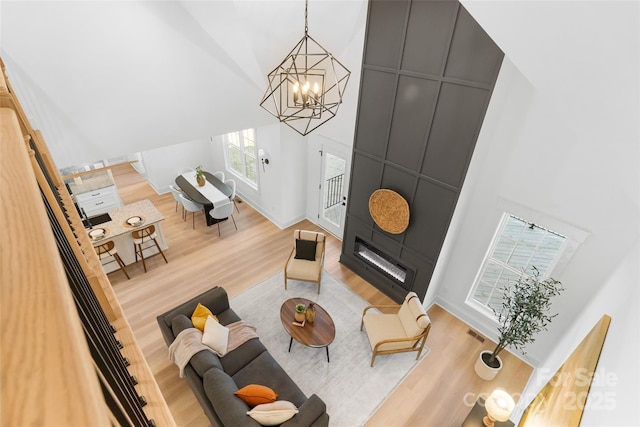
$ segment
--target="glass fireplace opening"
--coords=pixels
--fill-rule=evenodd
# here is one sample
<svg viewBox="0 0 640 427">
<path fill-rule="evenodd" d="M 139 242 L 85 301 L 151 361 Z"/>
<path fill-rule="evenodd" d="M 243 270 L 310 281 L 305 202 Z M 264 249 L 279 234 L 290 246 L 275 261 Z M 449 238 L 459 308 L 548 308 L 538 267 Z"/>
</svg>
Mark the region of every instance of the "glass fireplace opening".
<svg viewBox="0 0 640 427">
<path fill-rule="evenodd" d="M 356 237 L 354 249 L 354 254 L 359 258 L 371 265 L 398 283 L 405 285 L 407 281 L 409 270 L 400 264 L 391 257 L 381 251 L 373 246 Z"/>
</svg>

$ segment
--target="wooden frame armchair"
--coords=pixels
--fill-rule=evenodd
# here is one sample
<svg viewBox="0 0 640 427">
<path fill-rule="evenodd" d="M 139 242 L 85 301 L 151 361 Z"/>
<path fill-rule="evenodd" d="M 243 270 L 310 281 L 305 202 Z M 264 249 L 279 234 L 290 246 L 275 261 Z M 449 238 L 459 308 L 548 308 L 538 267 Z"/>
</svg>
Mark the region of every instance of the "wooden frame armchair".
<svg viewBox="0 0 640 427">
<path fill-rule="evenodd" d="M 424 347 L 431 326 L 431 322 L 415 292 L 409 292 L 405 298 L 402 305 L 368 305 L 363 312 L 360 330 L 365 327 L 372 350 L 371 368 L 373 366 L 377 355 L 417 351 L 416 361 L 418 360 Z M 396 313 L 367 313 L 371 308 L 382 309 L 397 309 Z"/>
<path fill-rule="evenodd" d="M 320 292 L 321 280 L 324 260 L 326 237 L 324 233 L 297 229 L 294 232 L 294 244 L 284 267 L 284 286 L 287 290 L 287 280 L 297 280 L 317 283 L 318 295 Z"/>
</svg>

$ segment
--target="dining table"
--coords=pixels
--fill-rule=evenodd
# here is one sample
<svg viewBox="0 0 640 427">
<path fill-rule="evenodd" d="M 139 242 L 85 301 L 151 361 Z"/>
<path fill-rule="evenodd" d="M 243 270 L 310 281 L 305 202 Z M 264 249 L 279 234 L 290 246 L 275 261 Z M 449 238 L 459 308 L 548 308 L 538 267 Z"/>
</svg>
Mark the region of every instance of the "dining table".
<svg viewBox="0 0 640 427">
<path fill-rule="evenodd" d="M 209 215 L 209 211 L 225 202 L 229 201 L 233 192 L 232 188 L 210 173 L 204 170 L 205 179 L 206 178 L 204 186 L 198 186 L 194 172 L 189 172 L 179 175 L 175 179 L 175 183 L 184 193 L 188 197 L 193 201 L 200 204 L 204 207 L 205 218 L 207 226 L 215 224 L 220 221 L 213 218 Z"/>
</svg>

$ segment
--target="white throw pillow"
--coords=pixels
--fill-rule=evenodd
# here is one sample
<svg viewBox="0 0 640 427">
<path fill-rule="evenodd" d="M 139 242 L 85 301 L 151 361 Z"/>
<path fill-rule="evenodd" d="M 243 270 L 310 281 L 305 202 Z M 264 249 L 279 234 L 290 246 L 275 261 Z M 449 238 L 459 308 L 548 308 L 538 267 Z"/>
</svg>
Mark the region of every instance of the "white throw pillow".
<svg viewBox="0 0 640 427">
<path fill-rule="evenodd" d="M 202 343 L 210 347 L 216 353 L 220 356 L 224 356 L 227 351 L 229 329 L 221 324 L 215 319 L 213 317 L 209 316 L 206 321 L 202 338 Z"/>
<path fill-rule="evenodd" d="M 279 400 L 272 403 L 258 405 L 246 413 L 263 426 L 270 426 L 279 425 L 290 419 L 299 412 L 295 405 L 289 401 Z"/>
</svg>

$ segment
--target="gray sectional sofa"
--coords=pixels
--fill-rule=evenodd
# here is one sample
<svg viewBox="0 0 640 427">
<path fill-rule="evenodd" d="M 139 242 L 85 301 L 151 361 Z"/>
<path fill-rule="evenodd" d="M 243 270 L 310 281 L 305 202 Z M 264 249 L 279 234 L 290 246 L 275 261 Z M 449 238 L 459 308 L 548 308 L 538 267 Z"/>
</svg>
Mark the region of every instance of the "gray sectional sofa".
<svg viewBox="0 0 640 427">
<path fill-rule="evenodd" d="M 259 339 L 254 338 L 247 341 L 223 357 L 219 357 L 210 351 L 204 350 L 197 353 L 192 357 L 184 372 L 185 378 L 213 426 L 261 426 L 246 413 L 251 408 L 233 393 L 248 384 L 259 384 L 269 387 L 278 393 L 278 400 L 288 400 L 298 407 L 299 413 L 281 425 L 285 427 L 328 426 L 329 420 L 325 403 L 315 394 L 307 398 L 300 389 L 270 354 Z M 227 293 L 222 287 L 215 287 L 157 317 L 157 321 L 168 347 L 182 330 L 193 326 L 190 318 L 198 303 L 205 305 L 219 320 L 224 326 L 242 319 L 230 308 Z"/>
</svg>

